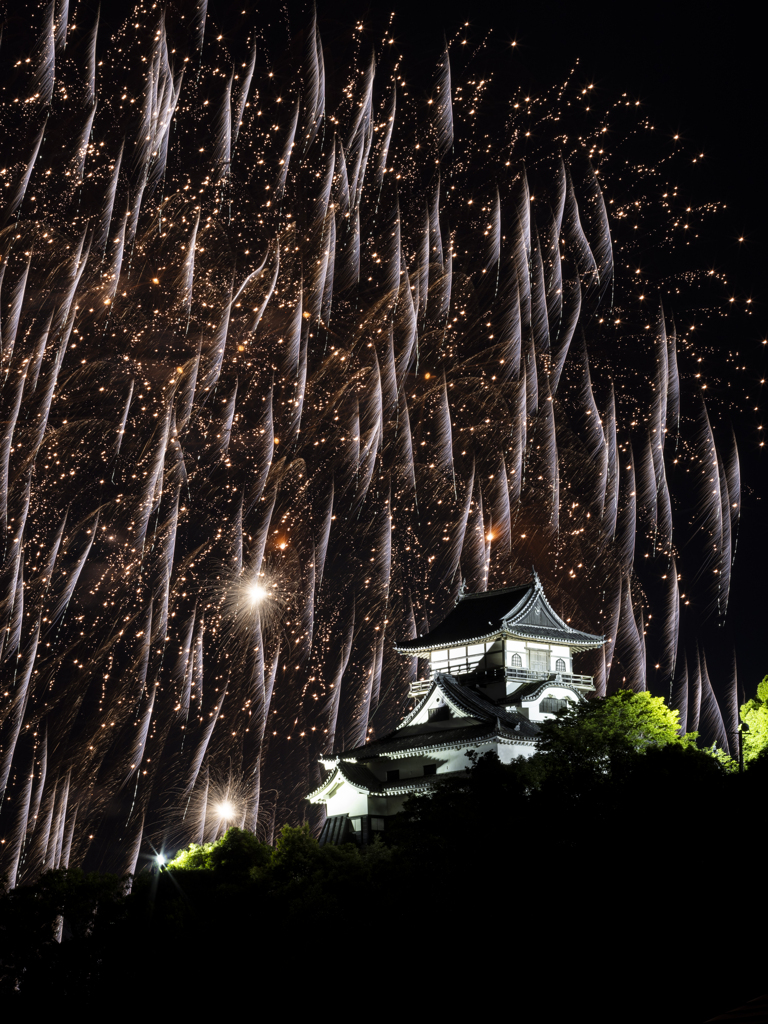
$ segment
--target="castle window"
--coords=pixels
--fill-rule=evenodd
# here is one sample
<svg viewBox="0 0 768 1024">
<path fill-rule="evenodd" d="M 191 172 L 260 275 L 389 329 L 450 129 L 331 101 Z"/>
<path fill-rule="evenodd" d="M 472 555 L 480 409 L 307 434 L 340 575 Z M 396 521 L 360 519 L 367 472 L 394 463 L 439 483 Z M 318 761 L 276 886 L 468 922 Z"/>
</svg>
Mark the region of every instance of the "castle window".
<svg viewBox="0 0 768 1024">
<path fill-rule="evenodd" d="M 562 672 L 566 671 L 566 663 L 564 659 L 558 658 L 556 662 L 555 668 L 556 672 Z"/>
<path fill-rule="evenodd" d="M 534 650 L 530 650 L 530 666 L 533 671 L 537 672 L 548 673 L 549 669 L 549 651 Z"/>
<path fill-rule="evenodd" d="M 559 699 L 552 697 L 546 697 L 540 701 L 540 711 L 543 713 L 555 713 L 568 706 L 568 701 L 564 699 Z"/>
<path fill-rule="evenodd" d="M 510 664 L 512 668 L 522 668 L 522 658 L 520 654 L 514 653 L 511 657 Z"/>
<path fill-rule="evenodd" d="M 466 662 L 466 646 L 457 646 L 449 649 L 448 654 L 449 662 L 452 669 L 456 669 L 463 668 Z"/>
<path fill-rule="evenodd" d="M 428 764 L 424 766 L 424 775 L 426 776 L 431 775 L 435 775 L 437 771 L 437 764 Z"/>
<path fill-rule="evenodd" d="M 371 829 L 375 831 L 383 831 L 385 826 L 384 823 L 384 819 L 381 817 L 371 817 L 370 821 Z"/>
<path fill-rule="evenodd" d="M 389 782 L 394 781 L 398 781 L 400 777 L 400 773 L 399 769 L 395 769 L 391 770 L 387 770 L 386 775 L 386 781 Z"/>
</svg>

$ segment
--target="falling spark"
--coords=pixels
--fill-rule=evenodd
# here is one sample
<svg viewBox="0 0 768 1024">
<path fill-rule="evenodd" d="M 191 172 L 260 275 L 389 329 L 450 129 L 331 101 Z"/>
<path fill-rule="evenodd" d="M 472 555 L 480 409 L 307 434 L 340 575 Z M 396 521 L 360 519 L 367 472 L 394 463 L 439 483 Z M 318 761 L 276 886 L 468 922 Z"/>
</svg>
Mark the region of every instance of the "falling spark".
<svg viewBox="0 0 768 1024">
<path fill-rule="evenodd" d="M 430 102 L 421 110 L 389 46 L 376 64 L 333 52 L 334 78 L 346 82 L 337 108 L 327 105 L 325 50 L 315 14 L 277 81 L 254 33 L 228 44 L 208 34 L 206 0 L 187 21 L 173 8 L 140 9 L 109 42 L 94 17 L 69 26 L 66 0 L 29 17 L 37 37 L 29 64 L 4 63 L 2 186 L 6 196 L 0 239 L 0 685 L 0 873 L 28 880 L 48 866 L 85 863 L 132 872 L 146 836 L 170 845 L 216 836 L 223 822 L 244 824 L 269 841 L 282 821 L 299 820 L 319 755 L 388 730 L 401 719 L 416 666 L 393 653 L 393 642 L 436 625 L 453 605 L 463 578 L 473 590 L 517 584 L 534 564 L 567 618 L 608 639 L 592 669 L 600 693 L 657 686 L 709 742 L 733 743 L 736 666 L 722 692 L 711 668 L 717 626 L 727 620 L 741 499 L 741 466 L 726 402 L 708 385 L 727 370 L 709 363 L 703 312 L 695 332 L 678 326 L 705 274 L 688 247 L 673 286 L 640 273 L 639 224 L 649 250 L 675 253 L 678 188 L 657 189 L 684 149 L 667 152 L 649 120 L 619 99 L 582 121 L 572 83 L 539 98 L 515 94 L 482 120 L 489 80 L 479 81 L 469 49 L 447 44 L 429 69 Z M 605 139 L 628 116 L 643 159 L 612 163 Z M 665 303 L 654 311 L 639 299 L 658 291 Z"/>
</svg>

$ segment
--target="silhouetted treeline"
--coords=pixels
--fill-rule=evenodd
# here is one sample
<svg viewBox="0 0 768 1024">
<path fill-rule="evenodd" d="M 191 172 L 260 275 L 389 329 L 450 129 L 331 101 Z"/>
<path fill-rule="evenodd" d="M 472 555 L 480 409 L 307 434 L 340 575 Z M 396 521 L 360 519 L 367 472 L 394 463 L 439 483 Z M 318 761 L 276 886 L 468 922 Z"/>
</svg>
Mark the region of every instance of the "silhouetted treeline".
<svg viewBox="0 0 768 1024">
<path fill-rule="evenodd" d="M 128 896 L 124 880 L 69 871 L 49 872 L 35 884 L 12 891 L 0 901 L 2 1004 L 30 1012 L 62 1009 L 203 1012 L 239 1007 L 265 1012 L 271 1006 L 314 1015 L 459 1013 L 461 1006 L 533 1020 L 702 1021 L 761 992 L 765 986 L 762 926 L 765 910 L 763 811 L 768 775 L 768 757 L 759 757 L 744 773 L 733 773 L 703 751 L 671 744 L 638 753 L 624 748 L 599 758 L 550 753 L 508 766 L 481 756 L 467 778 L 444 781 L 431 797 L 412 799 L 381 842 L 367 848 L 318 846 L 306 828 L 284 829 L 274 849 L 233 828 L 222 841 L 185 857 L 187 866 L 137 876 Z"/>
</svg>

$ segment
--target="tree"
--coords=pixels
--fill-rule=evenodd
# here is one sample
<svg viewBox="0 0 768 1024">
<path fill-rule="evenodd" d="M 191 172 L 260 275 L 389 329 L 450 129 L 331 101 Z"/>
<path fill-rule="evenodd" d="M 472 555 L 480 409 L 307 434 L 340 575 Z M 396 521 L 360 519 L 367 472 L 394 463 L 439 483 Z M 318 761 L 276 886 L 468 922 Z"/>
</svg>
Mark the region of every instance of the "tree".
<svg viewBox="0 0 768 1024">
<path fill-rule="evenodd" d="M 212 870 L 229 875 L 247 874 L 253 869 L 262 869 L 268 865 L 272 857 L 272 848 L 267 844 L 260 842 L 253 832 L 231 826 L 220 840 L 212 844 L 209 859 Z"/>
<path fill-rule="evenodd" d="M 646 691 L 621 690 L 611 696 L 586 702 L 572 703 L 553 720 L 542 723 L 536 767 L 545 769 L 547 774 L 561 760 L 574 769 L 596 769 L 601 773 L 608 772 L 617 760 L 644 752 L 650 748 L 676 744 L 688 747 L 695 745 L 697 734 L 680 735 L 679 712 L 668 709 L 662 697 L 655 697 Z"/>
<path fill-rule="evenodd" d="M 188 847 L 177 852 L 175 856 L 166 866 L 166 870 L 210 870 L 212 866 L 210 856 L 214 843 L 197 844 L 192 842 Z"/>
<path fill-rule="evenodd" d="M 0 898 L 0 998 L 6 1001 L 17 998 L 19 991 L 30 997 L 30 1005 L 45 1003 L 49 993 L 80 995 L 98 970 L 100 942 L 126 915 L 128 877 L 94 873 L 87 874 L 76 868 L 50 870 L 38 878 L 33 885 L 16 887 Z"/>
<path fill-rule="evenodd" d="M 744 764 L 748 764 L 758 758 L 762 752 L 768 749 L 768 675 L 758 684 L 756 696 L 741 706 L 740 715 L 742 726 L 742 748 Z"/>
<path fill-rule="evenodd" d="M 268 865 L 272 856 L 272 848 L 258 840 L 252 832 L 231 826 L 219 840 L 201 845 L 193 843 L 185 849 L 178 852 L 174 858 L 167 864 L 166 870 L 180 871 L 199 870 L 210 870 L 229 875 L 246 874 L 253 868 L 261 869 Z"/>
<path fill-rule="evenodd" d="M 441 862 L 446 868 L 465 864 L 475 856 L 475 849 L 479 847 L 484 857 L 487 832 L 492 829 L 496 840 L 501 840 L 509 824 L 514 830 L 527 814 L 528 764 L 523 758 L 504 765 L 495 753 L 489 752 L 480 755 L 469 749 L 466 754 L 472 766 L 465 776 L 437 777 L 430 794 L 409 796 L 403 809 L 390 823 L 387 840 L 412 864 Z"/>
<path fill-rule="evenodd" d="M 276 842 L 272 859 L 272 875 L 278 884 L 283 885 L 308 878 L 318 869 L 321 859 L 321 849 L 310 833 L 308 823 L 298 827 L 283 826 Z"/>
</svg>

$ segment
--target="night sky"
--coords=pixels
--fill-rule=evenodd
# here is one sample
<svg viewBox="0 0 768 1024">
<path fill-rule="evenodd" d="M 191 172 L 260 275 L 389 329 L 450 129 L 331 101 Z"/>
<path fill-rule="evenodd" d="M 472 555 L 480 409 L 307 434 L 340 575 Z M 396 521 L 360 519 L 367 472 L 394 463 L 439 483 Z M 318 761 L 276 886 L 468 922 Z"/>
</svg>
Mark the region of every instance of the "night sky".
<svg viewBox="0 0 768 1024">
<path fill-rule="evenodd" d="M 691 174 L 677 177 L 692 202 L 720 201 L 728 210 L 708 226 L 702 246 L 707 264 L 726 273 L 738 305 L 751 298 L 752 318 L 731 319 L 727 330 L 712 330 L 711 342 L 722 350 L 740 349 L 746 359 L 749 400 L 732 405 L 732 421 L 737 434 L 743 473 L 742 517 L 735 563 L 730 625 L 739 660 L 739 683 L 747 697 L 768 669 L 760 643 L 765 615 L 762 581 L 768 577 L 766 453 L 759 446 L 764 394 L 759 382 L 768 374 L 768 353 L 762 343 L 768 336 L 765 312 L 765 239 L 768 235 L 768 207 L 760 200 L 766 184 L 763 113 L 768 95 L 763 67 L 764 50 L 749 4 L 730 5 L 725 15 L 692 3 L 669 4 L 657 2 L 621 7 L 603 1 L 591 4 L 491 4 L 467 5 L 451 0 L 439 4 L 418 0 L 404 6 L 343 1 L 316 5 L 324 37 L 342 42 L 351 38 L 351 26 L 362 20 L 373 41 L 393 19 L 393 33 L 409 67 L 421 76 L 425 96 L 444 40 L 468 22 L 470 45 L 486 44 L 488 69 L 511 91 L 521 85 L 536 93 L 568 77 L 595 87 L 597 100 L 625 92 L 654 116 L 659 130 L 706 155 Z M 251 7 L 243 18 L 243 4 L 217 2 L 209 7 L 224 33 L 251 22 Z M 269 7 L 273 38 L 288 39 L 287 26 L 300 25 L 306 6 L 284 3 L 279 17 Z"/>
<path fill-rule="evenodd" d="M 522 83 L 532 90 L 548 87 L 574 70 L 575 79 L 594 85 L 598 96 L 625 92 L 654 114 L 660 129 L 706 155 L 684 184 L 693 199 L 726 202 L 728 210 L 709 230 L 706 249 L 710 265 L 726 272 L 738 302 L 752 298 L 753 317 L 732 322 L 727 331 L 713 332 L 713 343 L 723 349 L 738 348 L 745 353 L 750 400 L 732 412 L 743 468 L 742 518 L 734 574 L 731 624 L 739 662 L 739 679 L 748 696 L 768 669 L 761 641 L 766 612 L 764 582 L 768 577 L 768 539 L 766 453 L 760 449 L 758 427 L 763 421 L 764 388 L 759 387 L 768 370 L 765 282 L 768 206 L 760 199 L 766 187 L 764 113 L 768 92 L 763 68 L 764 49 L 751 6 L 740 2 L 725 10 L 688 3 L 649 3 L 620 6 L 602 1 L 591 4 L 463 4 L 450 0 L 438 5 L 419 0 L 400 10 L 396 5 L 341 3 L 317 7 L 324 24 L 342 33 L 355 17 L 383 25 L 390 11 L 397 11 L 398 43 L 411 58 L 439 53 L 444 32 L 448 35 L 468 21 L 475 43 L 489 33 L 489 51 L 502 60 L 488 60 L 496 75 L 506 61 L 510 86 Z"/>
<path fill-rule="evenodd" d="M 557 610 L 581 628 L 611 636 L 606 651 L 585 664 L 602 694 L 626 683 L 671 697 L 688 727 L 719 743 L 735 742 L 736 708 L 764 674 L 762 594 L 767 562 L 762 406 L 768 351 L 762 266 L 765 229 L 760 38 L 744 18 L 703 20 L 700 8 L 567 6 L 528 10 L 411 2 L 401 10 L 343 2 L 317 6 L 317 37 L 309 5 L 250 7 L 211 0 L 202 44 L 192 4 L 170 5 L 159 29 L 159 5 L 104 5 L 93 50 L 96 3 L 71 3 L 68 37 L 44 18 L 59 5 L 5 6 L 3 44 L 3 189 L 12 199 L 0 232 L 3 361 L 0 493 L 5 539 L 0 567 L 2 840 L 20 877 L 71 858 L 129 871 L 149 841 L 174 845 L 215 834 L 211 800 L 233 799 L 241 822 L 270 840 L 282 821 L 304 818 L 303 794 L 319 781 L 318 755 L 391 730 L 408 705 L 407 685 L 418 669 L 394 655 L 393 642 L 431 629 L 451 605 L 463 577 L 472 590 L 523 582 L 534 563 Z M 319 99 L 318 40 L 323 44 L 326 106 Z M 445 105 L 449 47 L 452 107 Z"/>
</svg>

